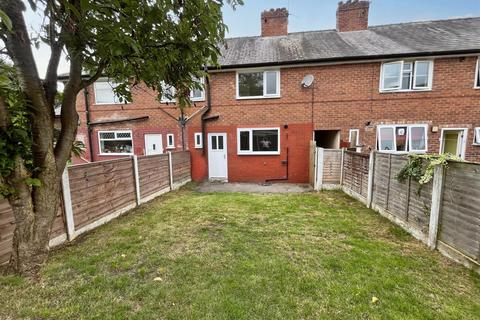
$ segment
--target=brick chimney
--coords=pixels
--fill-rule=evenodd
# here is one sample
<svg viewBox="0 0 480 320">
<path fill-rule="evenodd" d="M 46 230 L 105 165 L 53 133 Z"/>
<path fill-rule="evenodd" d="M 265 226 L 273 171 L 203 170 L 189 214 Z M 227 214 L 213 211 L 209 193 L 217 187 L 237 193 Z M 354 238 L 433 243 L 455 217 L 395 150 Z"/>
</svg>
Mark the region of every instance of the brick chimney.
<svg viewBox="0 0 480 320">
<path fill-rule="evenodd" d="M 273 9 L 267 10 L 262 12 L 261 17 L 261 29 L 262 27 L 261 36 L 264 37 L 275 36 L 288 35 L 288 16 L 289 14 L 287 8 L 279 8 L 277 9 Z"/>
<path fill-rule="evenodd" d="M 337 26 L 336 28 L 338 32 L 342 32 L 364 30 L 368 30 L 368 18 L 370 1 L 364 0 L 349 0 L 345 2 L 341 0 L 338 4 L 337 14 Z"/>
</svg>

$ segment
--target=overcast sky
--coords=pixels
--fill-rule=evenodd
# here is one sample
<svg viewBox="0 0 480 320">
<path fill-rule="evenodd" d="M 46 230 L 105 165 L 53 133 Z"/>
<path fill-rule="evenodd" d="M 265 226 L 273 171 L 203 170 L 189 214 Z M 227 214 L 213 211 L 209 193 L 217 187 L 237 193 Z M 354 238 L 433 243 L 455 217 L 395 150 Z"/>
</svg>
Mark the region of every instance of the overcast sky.
<svg viewBox="0 0 480 320">
<path fill-rule="evenodd" d="M 224 19 L 229 28 L 228 37 L 251 36 L 260 34 L 260 15 L 263 10 L 274 8 L 286 7 L 290 11 L 289 24 L 289 32 L 329 29 L 335 28 L 335 16 L 338 0 L 244 0 L 245 4 L 234 11 L 229 7 L 224 8 Z M 370 7 L 370 25 L 375 25 L 414 21 L 480 16 L 480 0 L 373 0 Z M 43 46 L 38 50 L 34 49 L 40 76 L 44 76 L 50 52 L 48 47 Z M 36 31 L 42 22 L 40 14 L 29 11 L 26 14 L 27 25 Z M 64 58 L 59 67 L 59 73 L 68 72 L 68 63 Z"/>
</svg>

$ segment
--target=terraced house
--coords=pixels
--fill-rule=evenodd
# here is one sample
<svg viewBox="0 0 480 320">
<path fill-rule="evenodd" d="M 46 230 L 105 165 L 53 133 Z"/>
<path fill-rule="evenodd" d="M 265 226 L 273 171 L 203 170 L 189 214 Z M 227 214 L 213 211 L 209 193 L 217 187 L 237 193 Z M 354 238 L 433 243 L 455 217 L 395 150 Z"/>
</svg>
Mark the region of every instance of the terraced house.
<svg viewBox="0 0 480 320">
<path fill-rule="evenodd" d="M 190 94 L 196 105 L 185 115 L 180 115 L 173 101 L 156 101 L 153 93 L 141 88 L 134 88 L 133 103 L 117 105 L 108 80 L 100 81 L 78 98 L 78 110 L 82 117 L 79 133 L 91 146 L 91 155 L 86 160 L 96 160 L 131 154 L 152 154 L 182 148 L 191 149 L 193 180 L 214 179 L 233 181 L 273 181 L 308 182 L 309 142 L 314 140 L 320 148 L 351 148 L 363 153 L 374 149 L 392 153 L 452 153 L 470 161 L 480 161 L 480 82 L 479 67 L 480 45 L 480 18 L 455 19 L 374 26 L 368 26 L 369 2 L 359 0 L 338 3 L 336 29 L 293 33 L 288 33 L 288 10 L 282 9 L 264 11 L 261 16 L 262 35 L 227 39 L 221 47 L 221 68 L 209 68 L 209 79 L 203 80 L 206 93 L 199 90 Z M 90 112 L 87 120 L 86 101 Z"/>
</svg>

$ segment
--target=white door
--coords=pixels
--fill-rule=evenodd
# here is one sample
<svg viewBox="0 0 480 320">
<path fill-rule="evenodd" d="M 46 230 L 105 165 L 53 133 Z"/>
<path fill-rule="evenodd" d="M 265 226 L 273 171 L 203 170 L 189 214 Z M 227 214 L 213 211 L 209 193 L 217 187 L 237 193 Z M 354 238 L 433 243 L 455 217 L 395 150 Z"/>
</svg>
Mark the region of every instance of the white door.
<svg viewBox="0 0 480 320">
<path fill-rule="evenodd" d="M 227 150 L 226 133 L 209 133 L 208 136 L 208 157 L 209 179 L 214 180 L 228 180 L 227 165 Z"/>
<path fill-rule="evenodd" d="M 146 155 L 151 155 L 162 154 L 163 152 L 162 135 L 160 134 L 145 134 L 145 147 Z"/>
<path fill-rule="evenodd" d="M 457 156 L 463 159 L 465 158 L 466 142 L 467 133 L 467 129 L 462 128 L 460 129 L 443 129 L 441 137 L 441 153 L 449 153 L 453 155 Z"/>
</svg>

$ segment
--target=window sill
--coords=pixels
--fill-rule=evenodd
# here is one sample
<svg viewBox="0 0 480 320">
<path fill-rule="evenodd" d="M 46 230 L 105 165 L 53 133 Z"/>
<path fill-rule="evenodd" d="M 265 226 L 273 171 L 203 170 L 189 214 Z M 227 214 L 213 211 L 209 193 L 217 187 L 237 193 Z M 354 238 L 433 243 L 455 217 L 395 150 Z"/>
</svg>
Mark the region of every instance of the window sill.
<svg viewBox="0 0 480 320">
<path fill-rule="evenodd" d="M 196 146 L 193 148 L 198 149 L 203 149 L 203 146 Z"/>
<path fill-rule="evenodd" d="M 237 96 L 236 99 L 239 100 L 248 100 L 265 99 L 277 99 L 282 97 L 280 95 L 276 95 L 274 96 L 259 96 L 245 97 L 241 97 Z"/>
<path fill-rule="evenodd" d="M 175 149 L 175 147 L 173 146 L 167 146 L 166 149 Z"/>
<path fill-rule="evenodd" d="M 132 153 L 100 153 L 96 155 L 100 156 L 131 156 L 135 154 Z"/>
<path fill-rule="evenodd" d="M 193 102 L 204 102 L 205 100 L 205 98 L 190 98 L 190 101 Z"/>
<path fill-rule="evenodd" d="M 473 143 L 472 146 L 480 147 L 480 143 Z"/>
<path fill-rule="evenodd" d="M 415 154 L 425 154 L 427 153 L 426 149 L 425 151 L 396 151 L 380 150 L 376 150 L 381 153 L 392 154 L 402 155 Z"/>
<path fill-rule="evenodd" d="M 407 90 L 382 90 L 378 91 L 381 93 L 406 93 L 423 92 L 427 92 L 434 91 L 431 88 L 429 89 L 425 89 Z"/>
<path fill-rule="evenodd" d="M 100 106 L 115 105 L 127 105 L 131 103 L 118 102 L 118 103 L 111 102 L 113 103 L 94 103 L 93 106 Z"/>
<path fill-rule="evenodd" d="M 258 155 L 262 156 L 267 155 L 276 156 L 280 155 L 280 152 L 237 152 L 237 155 L 242 156 L 246 155 L 247 156 L 254 156 Z"/>
</svg>

